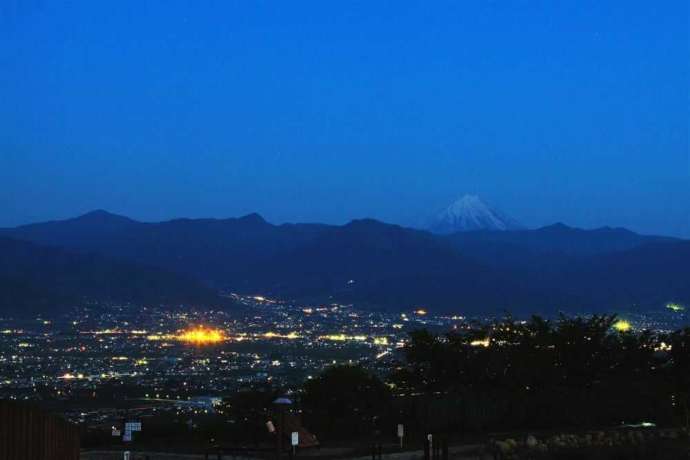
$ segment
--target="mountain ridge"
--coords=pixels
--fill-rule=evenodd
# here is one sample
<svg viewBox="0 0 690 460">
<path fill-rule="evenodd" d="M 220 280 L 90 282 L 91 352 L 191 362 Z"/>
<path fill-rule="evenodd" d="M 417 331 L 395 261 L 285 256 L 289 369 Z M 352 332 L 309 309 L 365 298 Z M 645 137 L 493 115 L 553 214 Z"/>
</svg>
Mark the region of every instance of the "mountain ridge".
<svg viewBox="0 0 690 460">
<path fill-rule="evenodd" d="M 179 304 L 218 305 L 223 303 L 212 290 L 189 278 L 157 268 L 142 266 L 128 262 L 118 261 L 94 254 L 85 254 L 0 236 L 0 312 L 24 316 L 37 313 L 57 314 L 65 307 L 73 306 L 85 301 L 132 302 L 143 304 L 158 304 L 175 305 Z"/>
<path fill-rule="evenodd" d="M 137 222 L 122 216 L 111 217 L 97 211 L 86 218 L 35 224 L 0 230 L 0 235 L 75 252 L 172 272 L 201 282 L 213 289 L 222 289 L 242 293 L 264 293 L 297 300 L 353 302 L 379 308 L 399 309 L 422 304 L 444 311 L 482 312 L 489 311 L 548 311 L 571 308 L 601 309 L 607 306 L 611 299 L 631 299 L 640 306 L 658 302 L 658 295 L 682 296 L 674 300 L 689 302 L 678 275 L 686 274 L 690 265 L 668 255 L 673 244 L 684 241 L 665 237 L 639 235 L 626 229 L 606 228 L 587 230 L 556 224 L 536 229 L 498 231 L 480 230 L 440 235 L 424 230 L 416 230 L 371 219 L 356 219 L 344 225 L 310 224 L 271 224 L 257 214 L 225 219 L 177 219 L 154 223 Z M 622 266 L 638 267 L 645 257 L 660 273 L 634 280 L 640 286 L 632 297 L 623 294 L 627 287 L 617 278 L 612 293 L 589 275 L 619 259 Z M 656 262 L 656 258 L 669 258 L 668 267 Z M 650 244 L 652 249 L 639 252 L 633 251 Z"/>
</svg>

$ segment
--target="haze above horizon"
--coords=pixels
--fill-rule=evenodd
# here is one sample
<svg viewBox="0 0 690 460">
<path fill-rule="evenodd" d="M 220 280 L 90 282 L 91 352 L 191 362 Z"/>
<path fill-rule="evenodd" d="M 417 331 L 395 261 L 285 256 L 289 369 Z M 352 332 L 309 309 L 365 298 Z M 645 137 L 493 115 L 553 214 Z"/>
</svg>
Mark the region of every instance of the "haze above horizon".
<svg viewBox="0 0 690 460">
<path fill-rule="evenodd" d="M 178 0 L 164 6 L 128 1 L 112 5 L 80 1 L 64 4 L 11 0 L 0 7 L 0 227 L 72 217 L 98 208 L 146 222 L 179 217 L 229 217 L 257 212 L 270 221 L 343 223 L 363 216 L 414 227 L 465 193 L 476 194 L 530 228 L 561 222 L 577 227 L 624 227 L 640 233 L 690 237 L 690 161 L 688 100 L 690 76 L 687 2 L 552 2 L 460 4 L 453 2 L 350 3 L 343 7 L 315 2 L 268 3 L 209 2 L 200 7 Z"/>
</svg>

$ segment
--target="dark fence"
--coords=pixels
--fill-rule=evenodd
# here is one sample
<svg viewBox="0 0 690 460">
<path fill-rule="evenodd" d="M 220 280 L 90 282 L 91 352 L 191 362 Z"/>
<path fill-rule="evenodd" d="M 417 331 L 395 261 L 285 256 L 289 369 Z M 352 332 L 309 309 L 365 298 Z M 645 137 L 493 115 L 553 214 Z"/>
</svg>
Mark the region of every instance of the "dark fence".
<svg viewBox="0 0 690 460">
<path fill-rule="evenodd" d="M 80 455 L 79 428 L 58 417 L 50 415 L 35 407 L 9 401 L 0 400 L 0 459 L 5 460 L 78 460 Z"/>
<path fill-rule="evenodd" d="M 204 452 L 204 460 L 226 460 L 245 459 L 249 458 L 256 459 L 273 459 L 277 458 L 277 451 L 273 448 L 254 448 L 232 447 L 222 447 L 219 446 L 209 449 Z M 293 458 L 292 451 L 284 451 L 282 458 L 283 460 Z"/>
</svg>

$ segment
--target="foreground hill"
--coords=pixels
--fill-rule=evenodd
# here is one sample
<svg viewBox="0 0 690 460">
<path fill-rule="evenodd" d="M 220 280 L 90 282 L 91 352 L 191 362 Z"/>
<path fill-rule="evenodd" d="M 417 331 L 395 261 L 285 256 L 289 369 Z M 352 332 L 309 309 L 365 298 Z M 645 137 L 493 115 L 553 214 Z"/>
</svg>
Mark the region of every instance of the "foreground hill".
<svg viewBox="0 0 690 460">
<path fill-rule="evenodd" d="M 591 311 L 633 307 L 656 307 L 670 300 L 690 304 L 690 255 L 687 250 L 688 241 L 641 235 L 622 229 L 581 230 L 559 224 L 535 230 L 461 232 L 449 235 L 439 235 L 369 220 L 354 221 L 344 226 L 309 224 L 272 225 L 256 214 L 230 219 L 179 219 L 157 223 L 143 223 L 99 210 L 77 218 L 0 230 L 1 235 L 87 254 L 97 254 L 108 260 L 117 259 L 123 263 L 152 267 L 193 278 L 215 288 L 225 288 L 244 293 L 261 293 L 299 300 L 353 302 L 373 308 L 406 308 L 423 305 L 446 312 L 475 313 L 503 311 L 549 313 L 559 310 Z"/>
<path fill-rule="evenodd" d="M 0 236 L 0 312 L 16 315 L 43 312 L 51 313 L 84 300 L 92 300 L 163 304 L 199 304 L 210 305 L 218 301 L 212 290 L 185 276 L 153 268 L 142 267 L 128 262 L 114 261 L 98 255 L 77 254 L 60 248 L 46 247 Z"/>
</svg>

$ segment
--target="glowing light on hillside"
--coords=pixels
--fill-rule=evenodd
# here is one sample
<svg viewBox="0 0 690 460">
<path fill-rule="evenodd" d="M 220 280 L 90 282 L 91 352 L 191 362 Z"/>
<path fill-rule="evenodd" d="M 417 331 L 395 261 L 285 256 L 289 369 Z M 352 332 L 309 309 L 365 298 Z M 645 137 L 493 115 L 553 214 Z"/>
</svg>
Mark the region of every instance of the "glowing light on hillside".
<svg viewBox="0 0 690 460">
<path fill-rule="evenodd" d="M 196 345 L 204 345 L 217 343 L 225 341 L 226 337 L 223 331 L 218 329 L 213 329 L 200 326 L 199 327 L 192 329 L 182 331 L 176 336 L 177 340 L 187 343 L 190 343 Z"/>
<path fill-rule="evenodd" d="M 616 331 L 621 332 L 626 332 L 631 331 L 632 327 L 631 323 L 625 320 L 617 320 L 613 325 L 613 327 Z"/>
<path fill-rule="evenodd" d="M 299 335 L 294 331 L 287 334 L 281 334 L 276 332 L 270 331 L 269 331 L 263 334 L 263 338 L 274 339 L 272 338 L 285 339 L 293 340 L 301 337 Z"/>
<path fill-rule="evenodd" d="M 329 335 L 319 336 L 318 340 L 335 341 L 366 341 L 368 337 L 361 335 L 352 336 L 343 334 L 331 334 Z"/>
<path fill-rule="evenodd" d="M 679 304 L 675 303 L 670 303 L 666 305 L 666 308 L 675 312 L 680 312 L 685 311 L 685 307 Z"/>
<path fill-rule="evenodd" d="M 81 373 L 77 374 L 66 373 L 63 375 L 58 377 L 58 379 L 67 380 L 80 379 L 84 379 L 85 375 Z"/>
<path fill-rule="evenodd" d="M 488 338 L 480 340 L 475 340 L 471 342 L 470 343 L 471 346 L 478 347 L 478 346 L 487 347 L 490 345 L 490 339 Z"/>
<path fill-rule="evenodd" d="M 664 342 L 660 342 L 654 349 L 654 350 L 659 352 L 660 351 L 664 352 L 671 351 L 672 349 L 672 345 Z"/>
<path fill-rule="evenodd" d="M 176 338 L 176 336 L 169 334 L 151 334 L 146 337 L 148 341 L 153 341 L 170 340 Z"/>
<path fill-rule="evenodd" d="M 421 308 L 419 309 L 417 309 L 414 313 L 419 316 L 423 316 L 427 315 L 427 311 L 425 309 Z"/>
</svg>

